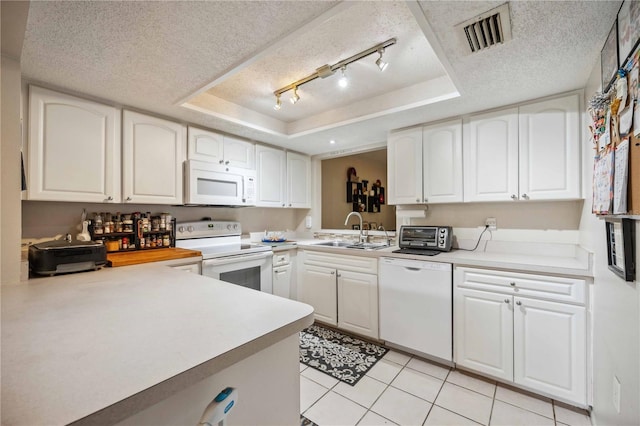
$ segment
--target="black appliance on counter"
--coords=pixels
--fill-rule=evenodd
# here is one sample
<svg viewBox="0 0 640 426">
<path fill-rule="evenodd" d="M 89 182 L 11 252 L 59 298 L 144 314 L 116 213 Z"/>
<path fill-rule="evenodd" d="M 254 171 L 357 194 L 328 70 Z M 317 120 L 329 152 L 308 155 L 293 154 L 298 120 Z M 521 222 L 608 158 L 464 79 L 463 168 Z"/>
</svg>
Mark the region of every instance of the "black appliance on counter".
<svg viewBox="0 0 640 426">
<path fill-rule="evenodd" d="M 401 226 L 399 242 L 399 250 L 392 251 L 393 253 L 425 255 L 431 256 L 442 252 L 451 251 L 453 235 L 452 227 L 448 226 Z"/>
<path fill-rule="evenodd" d="M 106 247 L 102 244 L 92 241 L 86 241 L 72 240 L 68 234 L 67 239 L 48 241 L 31 245 L 28 252 L 29 262 L 29 268 L 33 273 L 41 275 L 53 275 L 65 273 L 95 270 L 107 264 L 106 251 Z"/>
</svg>

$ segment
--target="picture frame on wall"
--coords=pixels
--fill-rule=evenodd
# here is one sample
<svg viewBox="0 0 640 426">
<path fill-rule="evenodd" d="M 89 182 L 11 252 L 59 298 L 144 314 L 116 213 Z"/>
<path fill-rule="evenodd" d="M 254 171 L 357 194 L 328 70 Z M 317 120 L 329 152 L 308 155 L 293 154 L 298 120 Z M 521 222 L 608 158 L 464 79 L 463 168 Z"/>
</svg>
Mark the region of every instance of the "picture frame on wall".
<svg viewBox="0 0 640 426">
<path fill-rule="evenodd" d="M 617 33 L 617 20 L 613 25 L 611 29 L 601 52 L 601 65 L 602 87 L 602 91 L 606 92 L 616 75 L 618 68 L 618 56 Z"/>
<path fill-rule="evenodd" d="M 635 281 L 635 250 L 634 246 L 635 234 L 634 223 L 633 219 L 627 218 L 609 217 L 605 219 L 607 247 L 608 268 L 626 281 Z"/>
<path fill-rule="evenodd" d="M 622 5 L 618 13 L 617 19 L 617 23 L 619 67 L 623 67 L 630 54 L 633 52 L 640 41 L 640 1 L 625 0 Z"/>
</svg>

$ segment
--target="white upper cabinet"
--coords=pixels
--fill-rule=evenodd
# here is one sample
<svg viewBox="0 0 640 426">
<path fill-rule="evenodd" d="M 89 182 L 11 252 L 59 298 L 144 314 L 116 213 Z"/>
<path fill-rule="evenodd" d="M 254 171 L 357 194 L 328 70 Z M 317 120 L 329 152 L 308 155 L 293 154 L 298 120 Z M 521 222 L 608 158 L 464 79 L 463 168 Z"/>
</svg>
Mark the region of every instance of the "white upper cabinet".
<svg viewBox="0 0 640 426">
<path fill-rule="evenodd" d="M 190 126 L 188 130 L 188 159 L 227 165 L 231 167 L 250 169 L 255 169 L 255 145 L 250 142 Z"/>
<path fill-rule="evenodd" d="M 422 149 L 423 157 L 423 201 L 427 203 L 438 203 L 459 202 L 463 201 L 463 177 L 462 144 L 462 120 L 459 119 L 423 128 L 423 145 Z"/>
<path fill-rule="evenodd" d="M 120 181 L 120 128 L 121 124 L 119 111 L 115 108 L 30 85 L 29 92 L 29 123 L 27 199 L 34 200 L 69 201 L 76 202 L 121 202 Z"/>
<path fill-rule="evenodd" d="M 311 208 L 311 164 L 310 157 L 257 144 L 256 148 L 257 166 L 257 195 L 256 206 L 267 207 Z"/>
<path fill-rule="evenodd" d="M 311 208 L 311 164 L 310 157 L 305 155 L 289 152 L 286 153 L 287 165 L 287 207 L 300 208 Z"/>
<path fill-rule="evenodd" d="M 464 176 L 464 201 L 506 201 L 518 198 L 518 108 L 511 108 L 505 110 L 472 116 L 465 125 L 464 143 L 463 147 L 465 171 Z"/>
<path fill-rule="evenodd" d="M 465 132 L 463 145 L 465 170 L 464 187 L 464 201 L 544 200 L 581 198 L 580 173 L 579 98 L 577 94 L 485 114 L 472 116 L 465 125 Z"/>
<path fill-rule="evenodd" d="M 577 94 L 523 106 L 519 108 L 519 190 L 521 199 L 529 200 L 575 199 L 581 197 L 580 178 L 579 99 Z"/>
<path fill-rule="evenodd" d="M 391 134 L 388 141 L 388 204 L 438 203 L 458 202 L 463 200 L 462 169 L 462 128 L 461 119 L 444 122 L 421 128 L 415 128 Z"/>
<path fill-rule="evenodd" d="M 422 176 L 422 141 L 423 133 L 422 128 L 415 128 L 393 133 L 389 135 L 387 147 L 387 161 L 388 165 L 387 170 L 388 175 L 387 180 L 388 189 L 387 196 L 387 204 L 410 204 L 421 203 L 423 199 Z"/>
<path fill-rule="evenodd" d="M 182 192 L 183 186 L 183 163 L 186 158 L 185 142 L 186 138 L 186 127 L 181 124 L 125 110 L 123 114 L 123 151 L 122 155 L 123 169 L 123 198 L 125 202 L 136 203 L 161 204 L 183 204 Z"/>
<path fill-rule="evenodd" d="M 206 130 L 188 126 L 188 159 L 220 164 L 224 163 L 224 158 L 223 135 Z"/>
<path fill-rule="evenodd" d="M 264 207 L 285 207 L 286 179 L 287 170 L 286 155 L 285 151 L 268 147 L 257 144 L 256 149 L 257 167 L 256 165 L 257 179 L 257 190 L 256 205 Z"/>
</svg>

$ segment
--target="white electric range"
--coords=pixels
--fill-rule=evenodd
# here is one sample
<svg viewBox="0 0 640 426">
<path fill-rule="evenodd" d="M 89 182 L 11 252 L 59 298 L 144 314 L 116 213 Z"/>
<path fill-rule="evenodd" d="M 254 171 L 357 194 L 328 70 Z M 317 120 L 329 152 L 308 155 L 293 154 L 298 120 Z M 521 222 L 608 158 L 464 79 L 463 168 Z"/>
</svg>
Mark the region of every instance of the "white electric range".
<svg viewBox="0 0 640 426">
<path fill-rule="evenodd" d="M 246 244 L 241 242 L 241 226 L 240 222 L 203 220 L 202 221 L 182 222 L 177 224 L 176 237 L 176 247 L 197 250 L 203 254 L 202 275 L 272 294 L 272 247 L 256 244 Z"/>
</svg>

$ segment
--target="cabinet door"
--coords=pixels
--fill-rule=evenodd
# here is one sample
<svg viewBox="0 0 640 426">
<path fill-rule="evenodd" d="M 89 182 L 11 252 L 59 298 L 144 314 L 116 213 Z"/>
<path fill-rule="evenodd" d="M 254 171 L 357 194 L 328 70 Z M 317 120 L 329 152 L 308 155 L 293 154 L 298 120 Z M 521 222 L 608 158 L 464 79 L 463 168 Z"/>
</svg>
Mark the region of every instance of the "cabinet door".
<svg viewBox="0 0 640 426">
<path fill-rule="evenodd" d="M 423 202 L 422 173 L 422 128 L 416 128 L 394 133 L 389 135 L 387 146 L 387 171 L 388 175 L 387 182 L 388 187 L 387 198 L 387 204 L 414 204 Z"/>
<path fill-rule="evenodd" d="M 264 207 L 285 207 L 286 173 L 287 164 L 285 151 L 260 145 L 256 145 L 257 168 L 257 194 L 256 205 Z"/>
<path fill-rule="evenodd" d="M 463 201 L 462 132 L 462 120 L 455 120 L 423 128 L 423 182 L 424 202 L 433 203 L 440 203 L 459 202 Z"/>
<path fill-rule="evenodd" d="M 454 344 L 456 357 L 455 362 L 464 367 L 499 378 L 513 381 L 513 312 L 512 308 L 513 296 L 456 288 L 454 312 Z"/>
<path fill-rule="evenodd" d="M 350 331 L 376 339 L 378 339 L 378 295 L 377 276 L 372 274 L 366 274 L 354 272 L 338 270 L 338 327 L 342 329 Z"/>
<path fill-rule="evenodd" d="M 273 294 L 281 297 L 290 298 L 290 285 L 292 272 L 292 268 L 290 264 L 289 265 L 279 266 L 273 269 L 273 279 L 272 277 L 273 285 Z"/>
<path fill-rule="evenodd" d="M 308 156 L 290 152 L 286 152 L 287 164 L 287 207 L 300 208 L 311 208 L 311 162 Z"/>
<path fill-rule="evenodd" d="M 185 148 L 186 128 L 177 123 L 129 111 L 124 111 L 123 118 L 124 135 L 123 144 L 123 193 L 124 201 L 134 203 L 169 204 L 182 204 L 183 163 L 186 156 Z"/>
<path fill-rule="evenodd" d="M 518 199 L 518 108 L 510 109 L 474 116 L 466 123 L 463 141 L 463 151 L 465 172 L 464 177 L 464 201 L 505 201 Z"/>
<path fill-rule="evenodd" d="M 519 107 L 519 181 L 521 198 L 536 200 L 573 199 L 581 197 L 580 176 L 580 152 L 579 127 L 580 119 L 578 94 Z"/>
<path fill-rule="evenodd" d="M 255 145 L 250 142 L 231 137 L 225 136 L 224 139 L 224 164 L 233 167 L 249 169 L 255 169 Z"/>
<path fill-rule="evenodd" d="M 332 325 L 337 326 L 337 301 L 336 278 L 336 270 L 331 268 L 303 264 L 301 274 L 301 278 L 298 286 L 299 296 L 301 301 L 314 307 L 314 316 L 316 320 Z"/>
<path fill-rule="evenodd" d="M 28 153 L 28 199 L 35 200 L 90 202 L 121 202 L 120 135 L 120 112 L 115 108 L 37 87 L 29 86 L 29 121 L 30 125 Z"/>
<path fill-rule="evenodd" d="M 224 154 L 223 135 L 206 130 L 193 127 L 188 127 L 188 160 L 196 160 L 219 164 L 223 164 L 223 152 Z"/>
<path fill-rule="evenodd" d="M 515 297 L 514 322 L 514 382 L 582 405 L 586 404 L 586 311 L 584 307 L 538 300 Z"/>
</svg>

